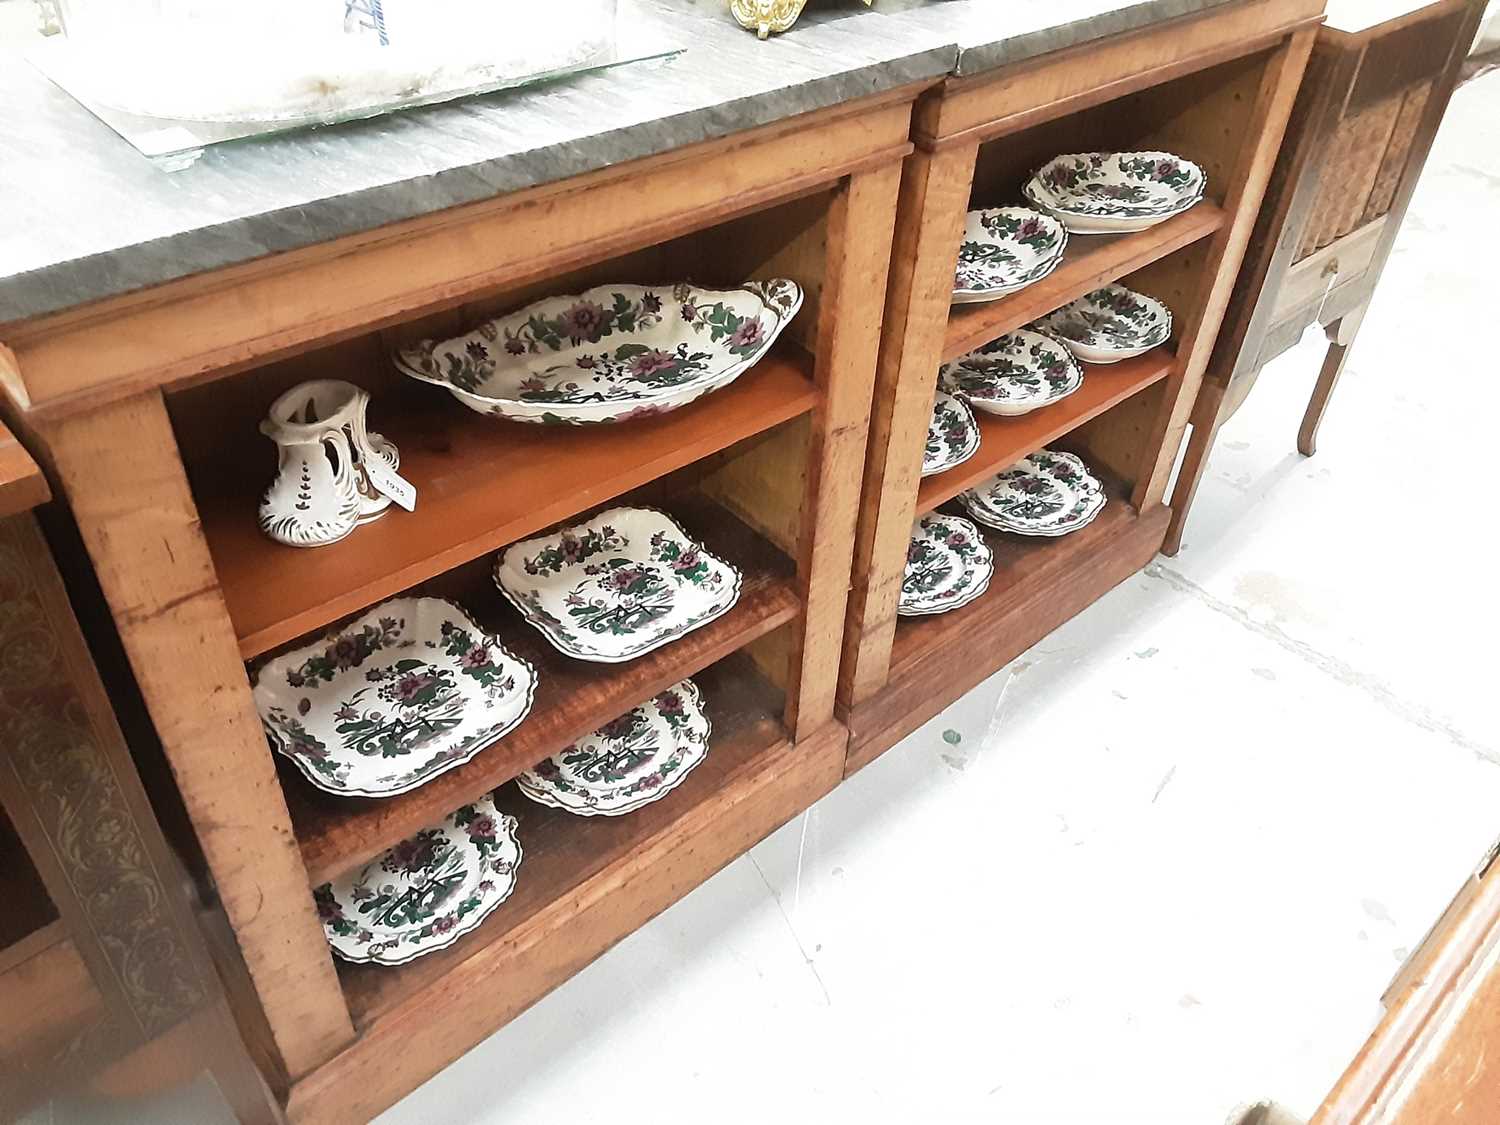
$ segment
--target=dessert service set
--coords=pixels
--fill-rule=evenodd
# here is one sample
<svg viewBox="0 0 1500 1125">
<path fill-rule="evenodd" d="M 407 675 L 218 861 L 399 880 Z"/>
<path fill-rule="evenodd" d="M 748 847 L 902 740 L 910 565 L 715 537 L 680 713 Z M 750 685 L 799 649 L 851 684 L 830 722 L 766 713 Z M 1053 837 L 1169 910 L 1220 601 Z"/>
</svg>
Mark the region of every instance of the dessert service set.
<svg viewBox="0 0 1500 1125">
<path fill-rule="evenodd" d="M 956 304 L 994 301 L 1019 291 L 1049 276 L 1062 263 L 1069 237 L 1141 231 L 1184 212 L 1203 198 L 1207 182 L 1201 169 L 1187 160 L 1162 152 L 1067 154 L 1051 159 L 1024 184 L 1021 192 L 1031 206 L 1007 206 L 969 211 L 959 250 L 952 300 Z M 1110 364 L 1133 358 L 1169 341 L 1173 329 L 1171 311 L 1159 300 L 1112 283 L 1084 295 L 1023 328 L 1011 331 L 940 368 L 921 472 L 924 478 L 950 469 L 975 455 L 982 439 L 974 411 L 1005 417 L 1019 416 L 1060 401 L 1082 387 L 1085 363 Z M 1079 529 L 1096 518 L 1107 502 L 1102 484 L 1076 455 L 1044 448 L 963 493 L 957 501 L 972 520 L 998 531 L 1026 536 L 1057 537 Z M 909 616 L 941 613 L 966 604 L 985 591 L 993 574 L 993 556 L 976 524 L 958 515 L 934 513 L 918 519 L 910 543 L 897 612 Z"/>
<path fill-rule="evenodd" d="M 469 761 L 520 726 L 532 708 L 539 673 L 451 600 L 405 594 L 378 605 L 319 639 L 274 656 L 252 670 L 253 693 L 270 745 L 317 788 L 338 797 L 376 799 L 404 794 Z M 624 423 L 676 409 L 733 382 L 765 355 L 802 303 L 802 290 L 792 281 L 779 279 L 720 290 L 692 286 L 604 285 L 574 296 L 547 298 L 453 339 L 423 342 L 392 357 L 400 372 L 443 388 L 470 410 L 507 421 L 562 425 Z M 574 660 L 614 664 L 640 657 L 726 614 L 738 600 L 743 576 L 735 566 L 709 551 L 664 511 L 619 505 L 559 529 L 514 543 L 495 556 L 493 576 L 500 595 L 556 649 Z M 344 960 L 395 965 L 445 947 L 478 926 L 514 889 L 522 859 L 517 819 L 498 810 L 493 792 L 390 849 L 363 867 L 315 890 L 314 899 L 331 947 Z M 261 428 L 278 446 L 278 471 L 260 506 L 260 527 L 273 540 L 304 549 L 338 542 L 395 504 L 412 508 L 417 490 L 400 476 L 397 446 L 365 426 L 369 394 L 352 384 L 328 380 L 296 386 L 277 399 Z M 517 776 L 517 789 L 538 804 L 581 816 L 624 816 L 672 792 L 707 755 L 711 728 L 699 688 L 685 679 Z"/>
</svg>

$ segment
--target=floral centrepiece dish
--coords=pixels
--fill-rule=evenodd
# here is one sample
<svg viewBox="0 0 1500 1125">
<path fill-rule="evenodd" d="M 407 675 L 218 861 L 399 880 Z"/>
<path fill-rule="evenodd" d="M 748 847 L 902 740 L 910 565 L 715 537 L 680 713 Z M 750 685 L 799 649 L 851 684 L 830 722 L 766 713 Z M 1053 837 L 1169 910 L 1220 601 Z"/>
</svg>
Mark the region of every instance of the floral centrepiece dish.
<svg viewBox="0 0 1500 1125">
<path fill-rule="evenodd" d="M 506 598 L 559 650 L 582 660 L 619 663 L 637 657 L 721 616 L 737 602 L 742 579 L 740 572 L 702 547 L 668 516 L 656 509 L 620 507 L 604 511 L 582 524 L 513 544 L 496 560 L 495 581 Z"/>
<path fill-rule="evenodd" d="M 1016 329 L 941 367 L 938 385 L 949 393 L 962 396 L 976 409 L 999 415 L 1012 416 L 1028 413 L 1057 401 L 1076 391 L 1083 381 L 1083 372 L 1076 359 L 1058 339 L 1033 329 Z"/>
<path fill-rule="evenodd" d="M 1206 175 L 1196 164 L 1167 152 L 1139 152 L 1066 154 L 1053 158 L 1024 184 L 1023 193 L 1029 202 L 1061 220 L 1071 234 L 1141 231 L 1190 208 L 1202 199 L 1206 188 Z"/>
<path fill-rule="evenodd" d="M 803 293 L 794 281 L 775 279 L 720 291 L 682 283 L 673 286 L 603 285 L 577 295 L 546 298 L 508 315 L 487 321 L 466 335 L 442 341 L 425 341 L 394 353 L 395 366 L 408 376 L 444 387 L 463 404 L 480 413 L 523 422 L 565 424 L 616 422 L 671 411 L 729 383 L 760 360 L 801 306 Z"/>
<path fill-rule="evenodd" d="M 939 514 L 930 514 L 917 520 L 909 546 L 898 604 L 898 613 L 905 616 L 937 614 L 961 607 L 985 592 L 993 573 L 993 556 L 980 531 L 973 523 L 961 517 Z"/>
<path fill-rule="evenodd" d="M 398 965 L 450 945 L 477 926 L 513 892 L 522 855 L 514 816 L 499 813 L 490 795 L 458 810 L 435 827 L 427 829 L 400 843 L 354 873 L 313 890 L 316 908 L 333 952 L 349 961 Z"/>
<path fill-rule="evenodd" d="M 707 755 L 710 727 L 697 686 L 685 679 L 515 778 L 522 793 L 539 803 L 584 816 L 619 816 L 657 800 L 679 785 Z"/>
<path fill-rule="evenodd" d="M 270 743 L 320 789 L 336 795 L 382 797 L 406 792 L 465 762 L 516 727 L 530 711 L 536 684 L 535 670 L 480 629 L 459 607 L 443 599 L 410 597 L 387 601 L 316 643 L 276 657 L 258 670 L 252 692 Z"/>
<path fill-rule="evenodd" d="M 1161 301 L 1112 283 L 1070 303 L 1039 321 L 1036 325 L 1058 336 L 1079 359 L 1094 363 L 1112 363 L 1138 356 L 1168 341 L 1172 330 L 1172 314 Z"/>
<path fill-rule="evenodd" d="M 924 451 L 921 476 L 925 477 L 942 472 L 963 462 L 975 454 L 980 445 L 980 435 L 975 418 L 968 404 L 962 399 L 939 389 L 936 393 Z"/>
<path fill-rule="evenodd" d="M 1031 536 L 1057 537 L 1075 531 L 1091 522 L 1105 506 L 1106 497 L 1102 483 L 1092 475 L 1082 460 L 1070 453 L 1041 450 L 960 495 L 959 499 L 970 515 L 980 522 L 1002 531 Z"/>
<path fill-rule="evenodd" d="M 1050 215 L 1026 207 L 1012 206 L 970 211 L 967 216 L 963 239 L 960 245 L 952 301 L 960 303 L 989 301 L 1016 291 L 1047 276 L 1060 264 L 1067 241 L 1067 232 L 1063 224 Z"/>
</svg>

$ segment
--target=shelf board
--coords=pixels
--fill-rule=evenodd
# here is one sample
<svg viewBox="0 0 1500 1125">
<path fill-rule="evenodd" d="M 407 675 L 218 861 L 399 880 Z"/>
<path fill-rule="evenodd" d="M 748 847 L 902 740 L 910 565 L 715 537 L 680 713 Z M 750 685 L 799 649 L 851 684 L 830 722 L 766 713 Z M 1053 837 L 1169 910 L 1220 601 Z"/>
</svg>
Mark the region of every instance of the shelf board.
<svg viewBox="0 0 1500 1125">
<path fill-rule="evenodd" d="M 1227 221 L 1227 212 L 1206 199 L 1181 215 L 1143 231 L 1116 235 L 1071 235 L 1061 265 L 1047 277 L 1015 293 L 991 302 L 952 305 L 941 358 L 945 363 L 1026 324 L 1099 287 L 1118 280 L 1218 230 Z"/>
<path fill-rule="evenodd" d="M 1005 469 L 1171 373 L 1176 356 L 1163 346 L 1136 358 L 1109 365 L 1083 364 L 1084 378 L 1079 389 L 1061 401 L 1020 416 L 1004 417 L 974 410 L 981 436 L 979 448 L 968 460 L 944 472 L 923 478 L 919 486 L 917 515 L 925 514 L 971 487 Z"/>
<path fill-rule="evenodd" d="M 832 747 L 789 744 L 781 720 L 782 696 L 742 655 L 709 668 L 698 677 L 712 725 L 710 748 L 704 760 L 677 789 L 653 804 L 621 817 L 580 817 L 534 803 L 508 785 L 496 795 L 499 808 L 516 816 L 523 854 L 515 891 L 490 919 L 449 948 L 397 967 L 337 963 L 354 1024 L 369 1038 L 372 1024 L 393 1031 L 406 1021 L 425 1024 L 451 1004 L 441 998 L 483 993 L 499 1018 L 509 1018 L 779 824 L 832 787 L 842 769 L 842 733 Z M 767 810 L 767 788 L 783 788 Z"/>
<path fill-rule="evenodd" d="M 336 544 L 312 549 L 293 549 L 268 540 L 257 527 L 258 492 L 264 482 L 230 465 L 197 486 L 202 523 L 243 656 L 248 659 L 517 539 L 522 538 L 813 409 L 818 400 L 810 356 L 789 347 L 772 355 L 727 387 L 675 412 L 622 425 L 557 427 L 509 423 L 475 414 L 432 387 L 415 386 L 381 419 L 381 431 L 401 449 L 401 471 L 419 489 L 416 512 L 395 510 Z"/>
<path fill-rule="evenodd" d="M 1110 499 L 1101 514 L 1082 530 L 1054 539 L 1021 537 L 981 528 L 994 554 L 995 570 L 987 591 L 968 605 L 940 615 L 898 619 L 887 685 L 850 714 L 851 740 L 849 772 L 854 772 L 1146 564 L 1155 555 L 1163 539 L 1170 510 L 1160 505 L 1141 515 L 1128 504 L 1129 485 L 1101 473 Z"/>
<path fill-rule="evenodd" d="M 319 792 L 285 762 L 278 762 L 292 819 L 312 885 L 317 885 L 353 868 L 487 792 L 655 694 L 795 618 L 800 611 L 793 562 L 727 512 L 712 503 L 696 498 L 670 504 L 671 513 L 710 549 L 740 569 L 744 578 L 738 602 L 727 614 L 661 648 L 624 664 L 591 663 L 566 657 L 553 648 L 504 601 L 489 579 L 488 566 L 470 568 L 422 591 L 454 598 L 512 651 L 532 662 L 539 679 L 532 711 L 514 731 L 467 762 L 408 793 L 388 798 L 345 798 Z"/>
</svg>

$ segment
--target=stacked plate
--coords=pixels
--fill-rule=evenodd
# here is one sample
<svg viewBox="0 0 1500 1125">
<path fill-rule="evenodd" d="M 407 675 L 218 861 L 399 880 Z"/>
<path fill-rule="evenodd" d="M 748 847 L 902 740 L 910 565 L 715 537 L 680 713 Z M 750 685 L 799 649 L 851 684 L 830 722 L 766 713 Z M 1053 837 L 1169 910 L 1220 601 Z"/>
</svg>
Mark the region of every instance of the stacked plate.
<svg viewBox="0 0 1500 1125">
<path fill-rule="evenodd" d="M 906 616 L 927 615 L 945 612 L 969 603 L 985 591 L 993 574 L 993 556 L 980 531 L 972 522 L 957 516 L 931 514 L 920 518 L 913 529 L 898 604 L 898 614 Z"/>
<path fill-rule="evenodd" d="M 1003 416 L 1021 415 L 1056 402 L 1077 390 L 1083 380 L 1083 370 L 1064 344 L 1053 336 L 1029 328 L 1007 333 L 943 367 L 939 370 L 939 386 L 949 394 L 962 396 L 976 409 Z"/>
<path fill-rule="evenodd" d="M 1029 536 L 1058 537 L 1080 529 L 1096 518 L 1107 502 L 1102 483 L 1092 475 L 1081 459 L 1067 452 L 1042 450 L 960 495 L 959 499 L 972 518 L 995 529 Z"/>
<path fill-rule="evenodd" d="M 1206 188 L 1206 175 L 1196 164 L 1167 152 L 1147 152 L 1065 154 L 1053 158 L 1027 181 L 1022 190 L 1028 201 L 1061 221 L 1072 234 L 1115 233 L 1143 230 L 1187 210 L 1202 199 Z"/>
<path fill-rule="evenodd" d="M 1117 284 L 1111 284 L 1091 292 L 1041 319 L 1035 326 L 1061 338 L 1072 353 L 1081 360 L 1102 364 L 1112 363 L 1138 356 L 1168 341 L 1172 330 L 1172 314 L 1160 301 Z"/>
<path fill-rule="evenodd" d="M 990 301 L 1014 292 L 1047 276 L 1060 264 L 1067 241 L 1067 231 L 1058 219 L 1027 207 L 1012 206 L 969 211 L 959 252 L 952 300 L 957 303 Z"/>
<path fill-rule="evenodd" d="M 684 680 L 517 777 L 518 788 L 532 800 L 582 816 L 621 816 L 660 798 L 680 784 L 706 756 L 711 728 L 698 689 L 690 680 Z"/>
<path fill-rule="evenodd" d="M 623 421 L 673 410 L 732 382 L 764 356 L 803 303 L 802 290 L 791 280 L 775 279 L 725 290 L 706 289 L 684 283 L 664 288 L 617 284 L 597 287 L 576 295 L 546 298 L 508 315 L 485 322 L 465 335 L 441 341 L 427 340 L 394 354 L 396 368 L 413 378 L 446 388 L 460 403 L 480 413 L 514 421 L 574 425 Z"/>
<path fill-rule="evenodd" d="M 980 435 L 973 412 L 964 400 L 940 389 L 936 394 L 923 455 L 921 476 L 926 477 L 945 471 L 971 458 L 980 446 Z"/>
</svg>

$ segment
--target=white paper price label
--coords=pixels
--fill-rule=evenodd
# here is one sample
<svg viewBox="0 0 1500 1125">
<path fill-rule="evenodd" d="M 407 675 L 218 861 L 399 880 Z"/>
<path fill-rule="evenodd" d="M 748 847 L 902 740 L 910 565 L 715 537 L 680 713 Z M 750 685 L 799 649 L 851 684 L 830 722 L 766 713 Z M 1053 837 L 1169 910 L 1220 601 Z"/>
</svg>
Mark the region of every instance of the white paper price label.
<svg viewBox="0 0 1500 1125">
<path fill-rule="evenodd" d="M 364 458 L 364 468 L 371 485 L 379 492 L 407 511 L 414 511 L 417 493 L 416 487 L 395 471 L 383 457 L 375 455 Z"/>
</svg>

